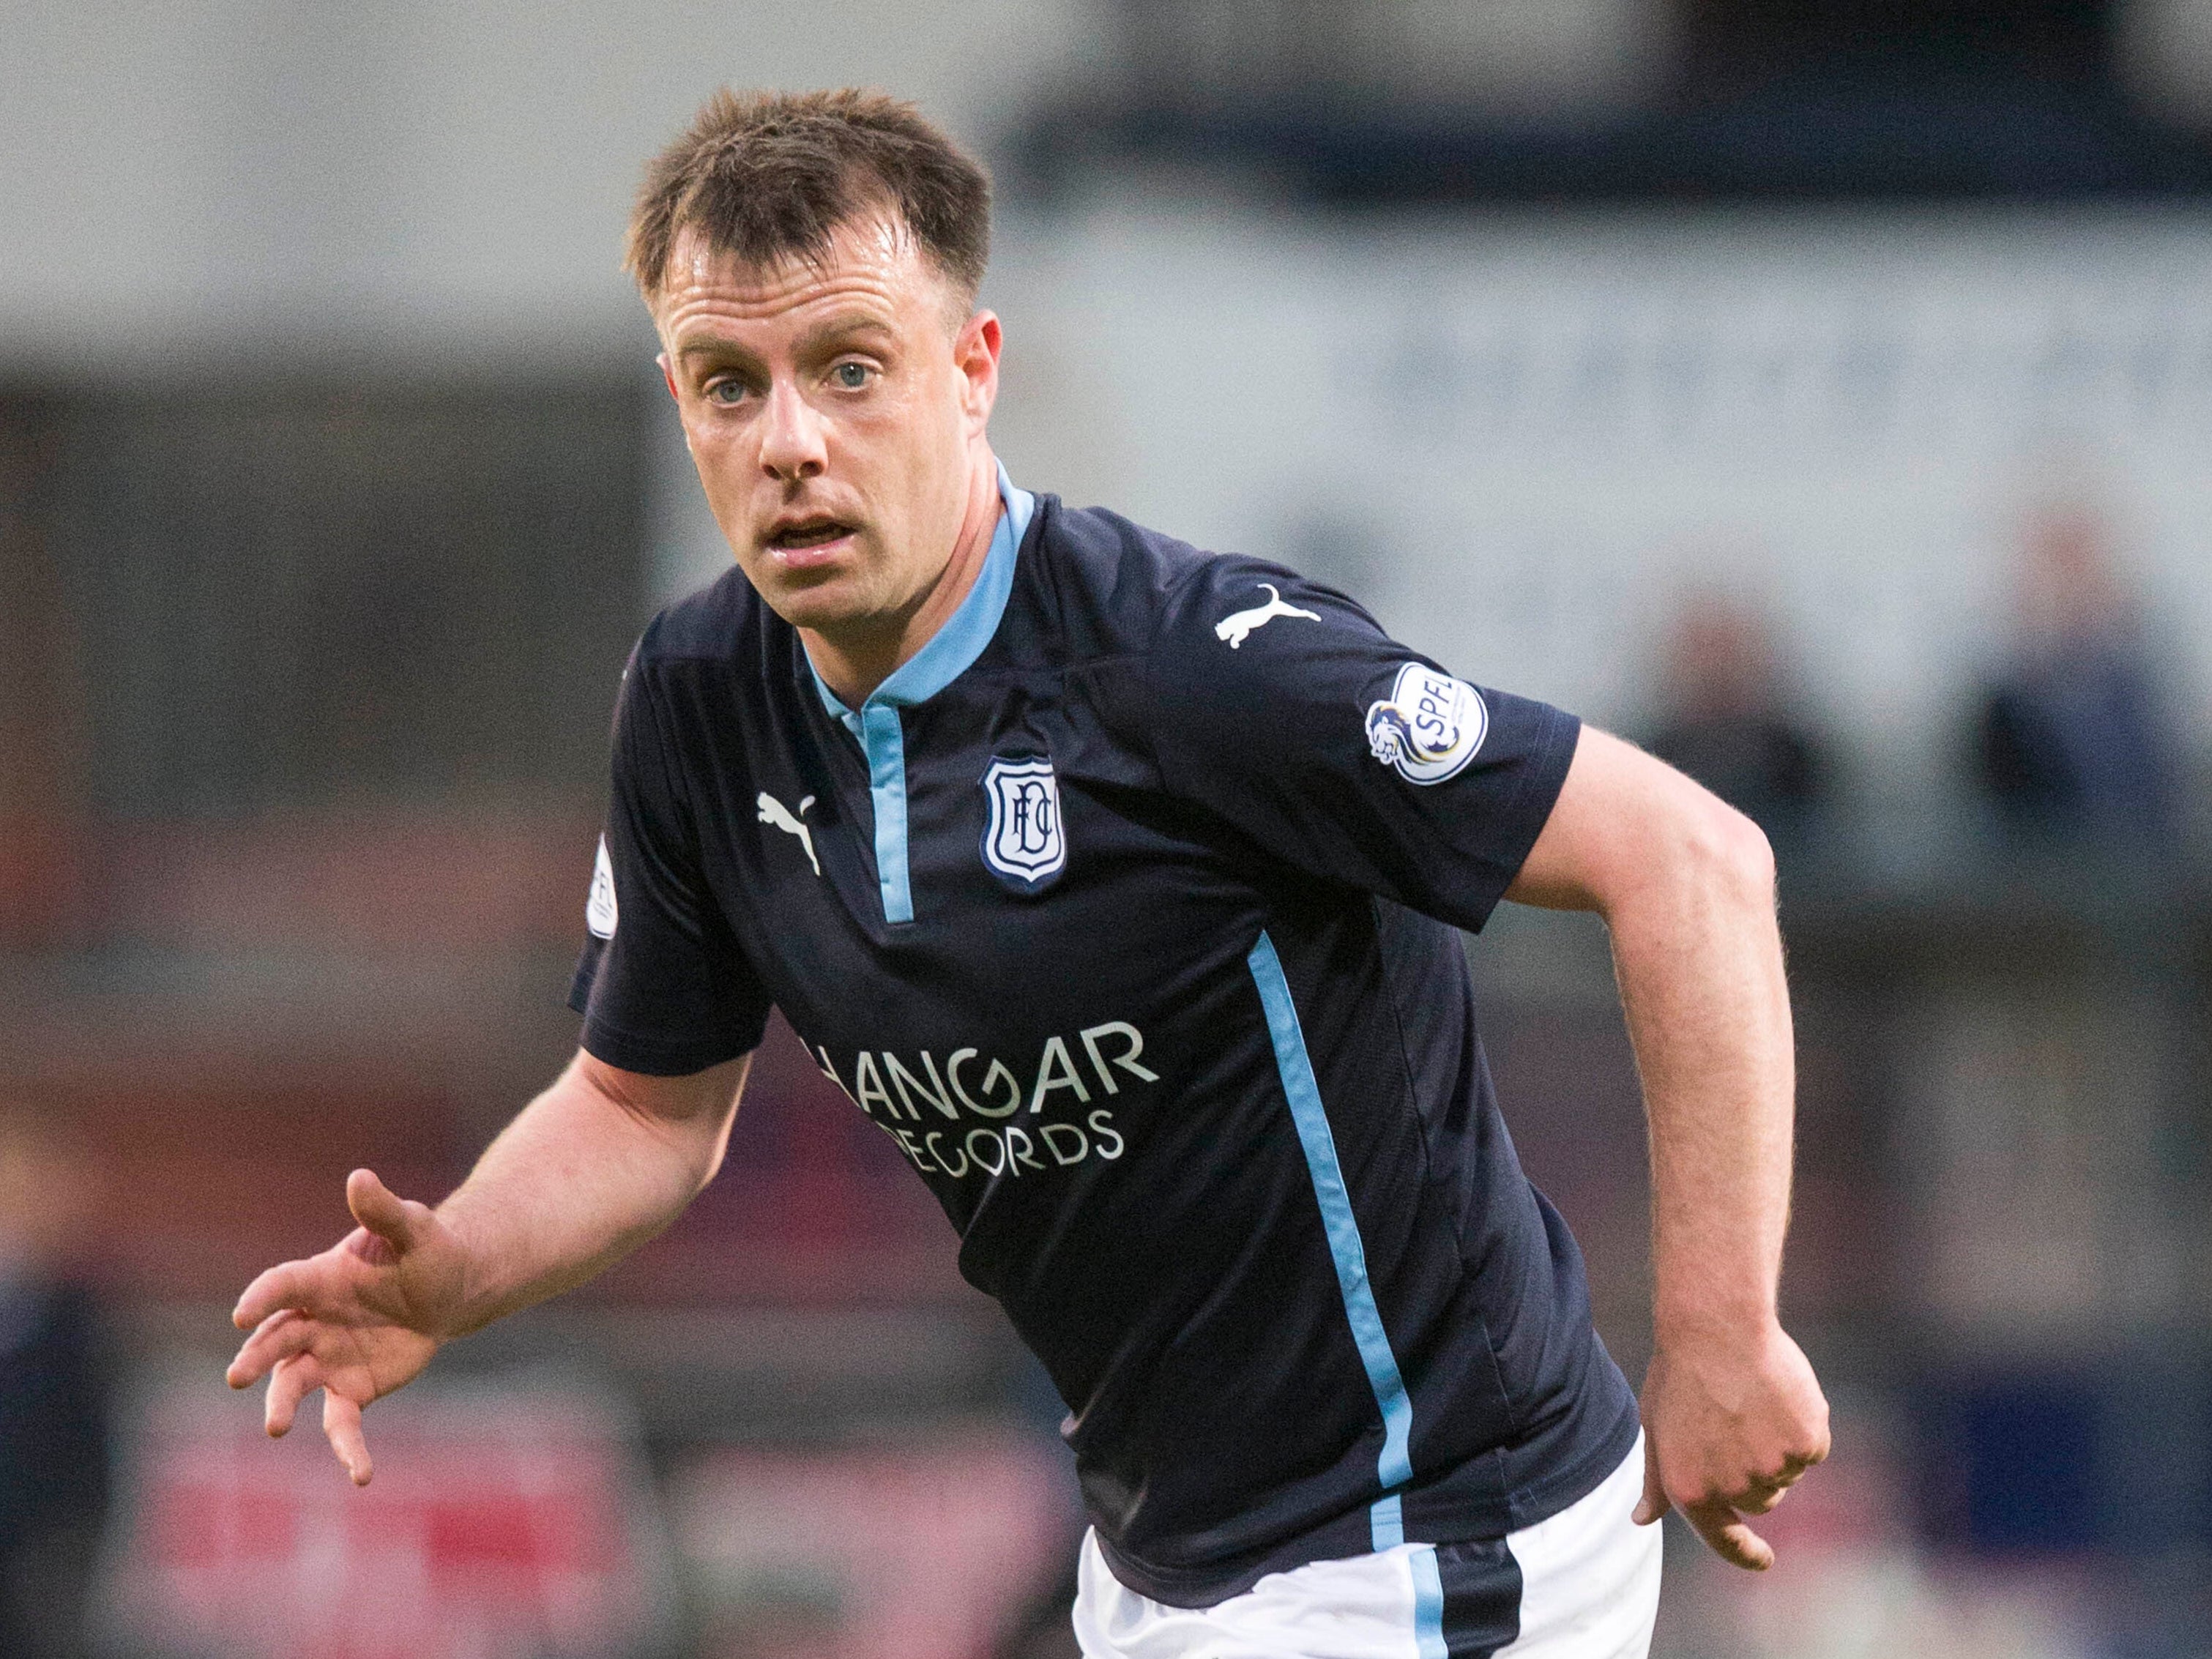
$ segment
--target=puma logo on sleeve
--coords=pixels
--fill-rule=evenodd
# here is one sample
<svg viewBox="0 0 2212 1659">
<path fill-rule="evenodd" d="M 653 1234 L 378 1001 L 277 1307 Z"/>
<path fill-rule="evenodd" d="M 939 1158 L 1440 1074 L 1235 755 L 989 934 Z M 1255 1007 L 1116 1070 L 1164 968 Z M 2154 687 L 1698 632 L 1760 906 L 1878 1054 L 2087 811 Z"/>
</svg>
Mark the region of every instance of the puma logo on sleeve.
<svg viewBox="0 0 2212 1659">
<path fill-rule="evenodd" d="M 1282 599 L 1279 591 L 1273 584 L 1261 583 L 1271 597 L 1266 604 L 1231 614 L 1216 625 L 1217 637 L 1227 643 L 1231 649 L 1237 649 L 1253 632 L 1278 617 L 1321 620 L 1316 612 L 1293 606 Z"/>
</svg>

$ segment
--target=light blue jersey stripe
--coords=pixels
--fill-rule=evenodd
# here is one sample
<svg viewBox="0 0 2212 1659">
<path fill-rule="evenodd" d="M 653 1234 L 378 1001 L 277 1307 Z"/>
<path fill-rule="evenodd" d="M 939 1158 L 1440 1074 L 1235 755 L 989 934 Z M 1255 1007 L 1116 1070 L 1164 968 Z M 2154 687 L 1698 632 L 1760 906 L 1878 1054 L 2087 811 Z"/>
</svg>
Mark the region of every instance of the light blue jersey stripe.
<svg viewBox="0 0 2212 1659">
<path fill-rule="evenodd" d="M 1434 1547 L 1425 1547 L 1414 1552 L 1409 1559 L 1414 1589 L 1414 1626 L 1419 1659 L 1449 1659 L 1443 1626 L 1444 1607 L 1438 1559 Z"/>
<path fill-rule="evenodd" d="M 913 915 L 908 864 L 907 805 L 902 728 L 898 709 L 871 700 L 860 712 L 861 736 L 870 773 L 874 838 L 881 896 L 887 922 L 909 922 Z"/>
<path fill-rule="evenodd" d="M 1263 931 L 1247 960 L 1260 995 L 1282 1082 L 1322 1212 L 1325 1231 L 1351 1330 L 1382 1418 L 1385 1436 L 1376 1469 L 1387 1495 L 1370 1510 L 1373 1547 L 1380 1551 L 1403 1541 L 1401 1504 L 1395 1490 L 1410 1480 L 1411 1405 L 1368 1279 L 1364 1251 L 1291 991 L 1272 940 Z"/>
<path fill-rule="evenodd" d="M 1392 1492 L 1370 1506 L 1370 1529 L 1371 1547 L 1376 1553 L 1395 1547 L 1404 1541 L 1401 1498 L 1397 1493 Z"/>
<path fill-rule="evenodd" d="M 823 704 L 861 744 L 868 763 L 880 895 L 887 923 L 910 922 L 914 915 L 908 872 L 907 792 L 902 720 L 898 710 L 926 701 L 949 684 L 981 654 L 998 629 L 1013 584 L 1017 552 L 1034 512 L 1034 495 L 1014 488 L 1002 465 L 996 475 L 1003 510 L 976 581 L 952 615 L 921 649 L 884 681 L 856 712 L 848 708 L 814 671 L 815 684 Z"/>
</svg>

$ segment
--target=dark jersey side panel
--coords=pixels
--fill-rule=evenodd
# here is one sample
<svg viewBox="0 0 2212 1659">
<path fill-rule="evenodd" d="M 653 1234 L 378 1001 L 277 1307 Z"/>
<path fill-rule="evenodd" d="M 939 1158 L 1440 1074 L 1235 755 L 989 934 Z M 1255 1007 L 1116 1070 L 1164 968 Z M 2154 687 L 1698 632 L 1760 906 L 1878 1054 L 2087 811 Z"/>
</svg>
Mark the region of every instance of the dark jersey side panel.
<svg viewBox="0 0 2212 1659">
<path fill-rule="evenodd" d="M 1455 1359 L 1438 1354 L 1432 1375 L 1456 1378 L 1479 1361 L 1490 1366 L 1512 1423 L 1482 1480 L 1456 1474 L 1407 1495 L 1408 1534 L 1440 1539 L 1468 1534 L 1464 1517 L 1480 1510 L 1486 1531 L 1509 1531 L 1542 1518 L 1597 1485 L 1629 1451 L 1639 1425 L 1635 1400 L 1595 1333 L 1583 1260 L 1560 1218 L 1522 1172 L 1496 1099 L 1476 1025 L 1473 983 L 1459 933 L 1427 917 L 1380 899 L 1374 905 L 1391 1012 L 1438 1181 L 1448 1190 L 1462 1272 L 1461 1311 L 1446 1322 L 1462 1336 L 1480 1322 L 1486 1345 L 1480 1354 L 1468 1344 Z M 1460 1468 L 1469 1443 L 1463 1409 L 1416 1401 L 1413 1450 L 1415 1470 Z"/>
</svg>

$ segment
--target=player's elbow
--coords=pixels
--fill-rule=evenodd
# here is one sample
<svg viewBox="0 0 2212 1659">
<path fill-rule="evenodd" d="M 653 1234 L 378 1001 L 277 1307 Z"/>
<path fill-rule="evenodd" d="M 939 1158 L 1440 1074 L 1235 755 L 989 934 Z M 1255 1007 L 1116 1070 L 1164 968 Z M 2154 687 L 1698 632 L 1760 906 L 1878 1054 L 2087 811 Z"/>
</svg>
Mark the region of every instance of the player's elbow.
<svg viewBox="0 0 2212 1659">
<path fill-rule="evenodd" d="M 1775 880 L 1773 854 L 1759 825 L 1683 773 L 1621 739 L 1587 727 L 1553 816 L 1508 896 L 1534 903 L 1598 911 L 1614 927 L 1641 915 L 1680 921 L 1689 911 L 1746 907 L 1771 910 Z"/>
<path fill-rule="evenodd" d="M 1763 830 L 1750 817 L 1705 790 L 1693 787 L 1691 799 L 1685 803 L 1677 832 L 1677 864 L 1684 878 L 1728 907 L 1769 912 L 1775 904 L 1776 870 L 1773 850 Z"/>
</svg>

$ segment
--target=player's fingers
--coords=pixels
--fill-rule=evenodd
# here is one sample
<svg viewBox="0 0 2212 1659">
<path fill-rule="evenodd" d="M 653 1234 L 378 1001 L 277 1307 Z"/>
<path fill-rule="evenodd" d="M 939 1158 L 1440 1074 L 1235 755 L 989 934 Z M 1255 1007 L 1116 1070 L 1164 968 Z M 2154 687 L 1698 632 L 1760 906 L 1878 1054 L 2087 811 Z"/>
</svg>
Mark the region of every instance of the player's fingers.
<svg viewBox="0 0 2212 1659">
<path fill-rule="evenodd" d="M 270 1375 L 264 1403 L 264 1428 L 271 1437 L 281 1437 L 291 1429 L 299 1404 L 307 1393 L 321 1383 L 321 1372 L 312 1354 L 301 1354 L 277 1363 Z"/>
<path fill-rule="evenodd" d="M 295 1309 L 313 1315 L 332 1312 L 332 1294 L 336 1286 L 333 1273 L 327 1263 L 319 1259 L 290 1261 L 266 1270 L 249 1285 L 233 1310 L 233 1323 L 240 1329 L 251 1330 L 282 1310 Z"/>
<path fill-rule="evenodd" d="M 1740 1498 L 1731 1500 L 1731 1506 L 1741 1514 L 1765 1515 L 1772 1511 L 1787 1495 L 1790 1483 L 1763 1483 L 1753 1486 Z"/>
<path fill-rule="evenodd" d="M 1652 1524 L 1665 1515 L 1670 1506 L 1661 1478 L 1656 1446 L 1647 1432 L 1644 1440 L 1644 1476 L 1643 1493 L 1632 1514 L 1633 1523 L 1640 1526 Z"/>
<path fill-rule="evenodd" d="M 1704 1503 L 1683 1505 L 1681 1512 L 1712 1550 L 1729 1563 L 1753 1571 L 1764 1571 L 1772 1565 L 1775 1557 L 1770 1545 L 1739 1517 L 1733 1507 L 1717 1499 Z"/>
<path fill-rule="evenodd" d="M 241 1346 L 225 1373 L 228 1383 L 235 1389 L 252 1386 L 281 1360 L 304 1351 L 313 1340 L 314 1323 L 292 1310 L 281 1310 L 263 1322 Z"/>
<path fill-rule="evenodd" d="M 415 1212 L 425 1211 L 425 1206 L 407 1203 L 386 1188 L 372 1170 L 358 1168 L 349 1176 L 346 1190 L 348 1206 L 360 1224 L 403 1254 L 415 1243 L 418 1218 Z"/>
<path fill-rule="evenodd" d="M 1739 1512 L 1762 1515 L 1771 1511 L 1817 1461 L 1792 1455 L 1785 1456 L 1778 1471 L 1771 1474 L 1755 1474 L 1747 1478 L 1740 1492 L 1729 1494 L 1726 1501 Z"/>
<path fill-rule="evenodd" d="M 360 1405 L 327 1386 L 324 1394 L 323 1429 L 333 1451 L 356 1486 L 368 1486 L 373 1475 L 373 1465 L 364 1440 Z"/>
</svg>

